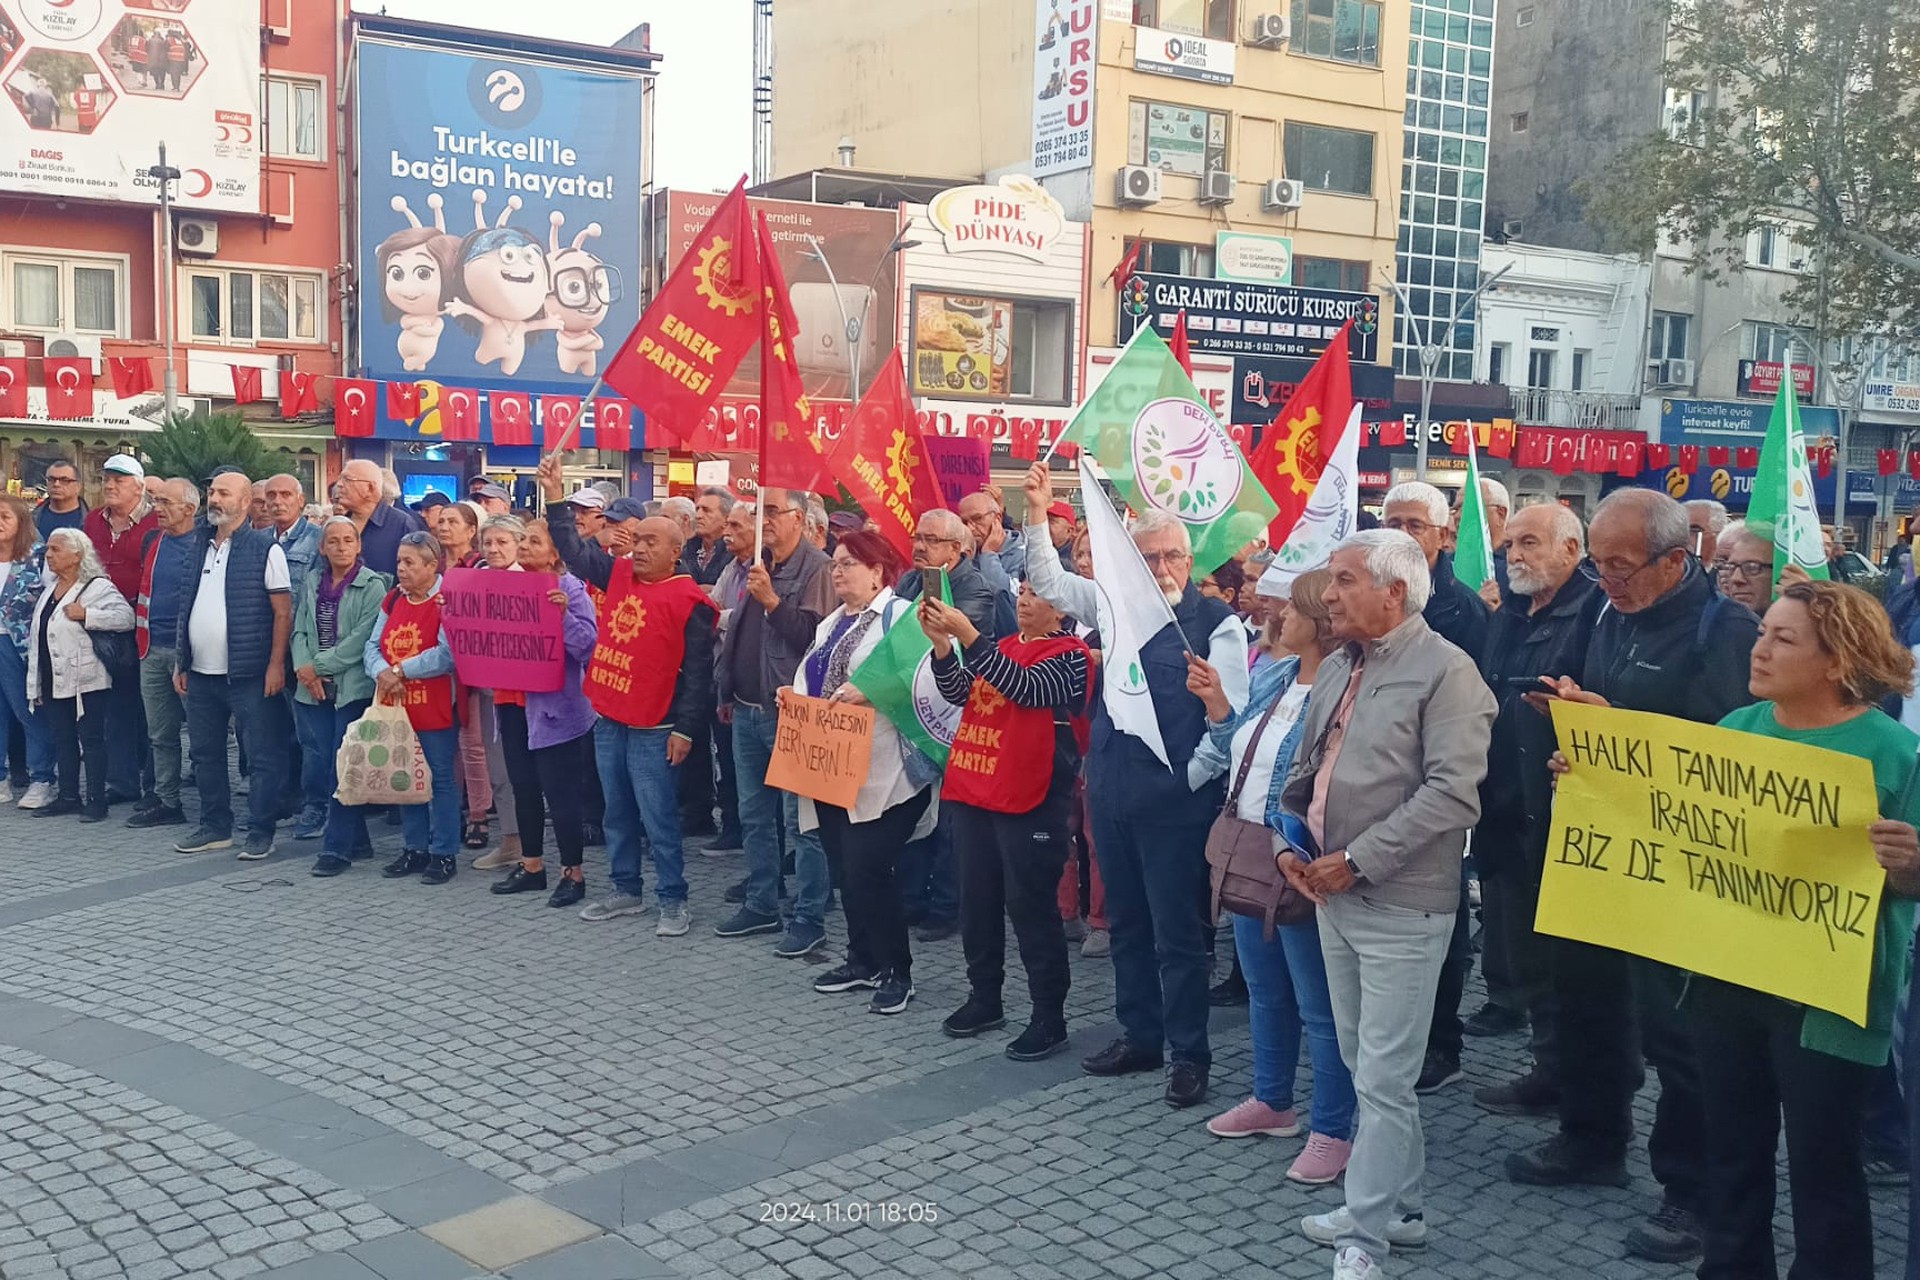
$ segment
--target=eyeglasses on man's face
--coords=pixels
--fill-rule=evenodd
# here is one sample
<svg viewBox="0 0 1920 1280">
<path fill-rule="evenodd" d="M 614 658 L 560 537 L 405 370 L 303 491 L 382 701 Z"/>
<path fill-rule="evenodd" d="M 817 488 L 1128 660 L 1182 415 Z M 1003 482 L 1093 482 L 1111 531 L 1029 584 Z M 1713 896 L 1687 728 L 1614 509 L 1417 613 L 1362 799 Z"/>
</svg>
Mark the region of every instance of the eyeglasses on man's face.
<svg viewBox="0 0 1920 1280">
<path fill-rule="evenodd" d="M 1161 551 L 1142 551 L 1142 558 L 1150 568 L 1167 567 L 1175 567 L 1191 559 L 1191 552 L 1174 549 Z"/>
<path fill-rule="evenodd" d="M 1716 574 L 1727 575 L 1749 580 L 1769 576 L 1773 567 L 1770 562 L 1753 560 L 1739 561 L 1715 559 L 1713 567 Z"/>
</svg>

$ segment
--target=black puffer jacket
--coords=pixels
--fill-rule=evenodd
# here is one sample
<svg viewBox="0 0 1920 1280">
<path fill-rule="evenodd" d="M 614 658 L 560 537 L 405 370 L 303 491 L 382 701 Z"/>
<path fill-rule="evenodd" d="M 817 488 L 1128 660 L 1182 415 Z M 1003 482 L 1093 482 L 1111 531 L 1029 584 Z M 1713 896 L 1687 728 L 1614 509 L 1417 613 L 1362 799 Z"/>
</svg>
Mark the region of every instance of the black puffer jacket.
<svg viewBox="0 0 1920 1280">
<path fill-rule="evenodd" d="M 1431 630 L 1456 646 L 1478 663 L 1485 649 L 1489 612 L 1477 592 L 1455 577 L 1451 554 L 1441 551 L 1432 570 L 1432 592 L 1422 615 Z"/>
<path fill-rule="evenodd" d="M 1604 696 L 1612 706 L 1667 715 L 1714 725 L 1732 711 L 1754 701 L 1748 690 L 1751 651 L 1758 636 L 1759 619 L 1743 605 L 1712 591 L 1697 563 L 1690 560 L 1681 584 L 1646 609 L 1627 615 L 1609 607 L 1601 612 L 1588 653 L 1582 687 Z"/>
</svg>

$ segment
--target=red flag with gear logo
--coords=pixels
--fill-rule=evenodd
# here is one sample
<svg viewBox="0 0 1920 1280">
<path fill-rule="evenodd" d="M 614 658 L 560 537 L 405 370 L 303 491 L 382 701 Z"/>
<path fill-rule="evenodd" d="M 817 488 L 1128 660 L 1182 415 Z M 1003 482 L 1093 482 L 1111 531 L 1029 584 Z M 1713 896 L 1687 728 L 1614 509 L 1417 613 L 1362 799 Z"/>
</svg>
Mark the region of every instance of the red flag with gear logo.
<svg viewBox="0 0 1920 1280">
<path fill-rule="evenodd" d="M 24 418 L 27 414 L 28 362 L 26 357 L 0 357 L 0 417 L 11 418 Z"/>
<path fill-rule="evenodd" d="M 373 436 L 376 424 L 378 384 L 371 379 L 349 378 L 337 378 L 334 387 L 335 429 L 338 438 L 363 438 Z"/>
<path fill-rule="evenodd" d="M 757 223 L 758 248 L 764 293 L 760 309 L 762 318 L 760 478 L 762 484 L 812 493 L 832 493 L 833 481 L 815 428 L 814 413 L 805 392 L 793 345 L 798 333 L 791 302 L 763 213 Z"/>
<path fill-rule="evenodd" d="M 913 537 L 919 515 L 944 505 L 939 481 L 933 469 L 908 389 L 904 369 L 897 352 L 890 353 L 881 371 L 846 422 L 828 460 L 832 473 L 907 563 L 911 563 Z"/>
<path fill-rule="evenodd" d="M 604 381 L 645 412 L 648 422 L 683 439 L 694 429 L 760 335 L 761 270 L 742 178 L 705 225 L 605 370 Z"/>
<path fill-rule="evenodd" d="M 1353 404 L 1349 344 L 1351 320 L 1344 325 L 1265 432 L 1260 444 L 1246 461 L 1280 509 L 1267 534 L 1270 546 L 1281 547 L 1304 511 L 1315 486 L 1352 414 Z"/>
<path fill-rule="evenodd" d="M 46 357 L 43 361 L 44 378 L 47 392 L 49 417 L 56 419 L 76 419 L 91 416 L 93 409 L 94 382 L 90 357 Z"/>
</svg>

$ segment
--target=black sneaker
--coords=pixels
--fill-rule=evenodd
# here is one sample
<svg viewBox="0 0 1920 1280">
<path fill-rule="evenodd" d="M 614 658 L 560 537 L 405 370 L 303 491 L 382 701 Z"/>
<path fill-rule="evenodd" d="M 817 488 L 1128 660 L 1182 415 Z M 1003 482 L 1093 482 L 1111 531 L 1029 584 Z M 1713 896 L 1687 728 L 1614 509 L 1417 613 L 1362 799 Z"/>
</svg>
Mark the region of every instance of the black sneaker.
<svg viewBox="0 0 1920 1280">
<path fill-rule="evenodd" d="M 837 993 L 860 989 L 876 989 L 879 985 L 879 975 L 871 969 L 851 962 L 847 962 L 816 977 L 812 988 L 819 993 Z"/>
<path fill-rule="evenodd" d="M 1548 1116 L 1557 1114 L 1562 1093 L 1557 1085 L 1543 1077 L 1536 1070 L 1501 1084 L 1481 1088 L 1474 1092 L 1474 1100 L 1481 1108 L 1496 1114 L 1520 1116 Z"/>
<path fill-rule="evenodd" d="M 108 815 L 108 808 L 104 803 L 96 806 L 91 805 L 84 807 L 79 817 L 79 822 L 83 824 L 93 824 L 105 821 Z"/>
<path fill-rule="evenodd" d="M 1208 1067 L 1192 1062 L 1176 1061 L 1170 1066 L 1164 1099 L 1171 1107 L 1186 1108 L 1205 1100 L 1208 1092 L 1209 1072 Z"/>
<path fill-rule="evenodd" d="M 554 889 L 548 900 L 548 906 L 552 908 L 565 908 L 575 905 L 584 900 L 586 889 L 584 880 L 564 876 Z"/>
<path fill-rule="evenodd" d="M 428 858 L 426 867 L 420 877 L 420 884 L 432 886 L 444 885 L 453 879 L 457 871 L 457 859 L 452 856 L 436 856 Z"/>
<path fill-rule="evenodd" d="M 1001 1004 L 997 1001 L 989 1001 L 970 993 L 963 1006 L 945 1019 L 942 1024 L 943 1033 L 952 1038 L 968 1038 L 985 1031 L 1005 1026 L 1005 1018 Z"/>
<path fill-rule="evenodd" d="M 490 892 L 495 895 L 508 895 L 548 890 L 548 879 L 544 869 L 536 872 L 528 871 L 523 864 L 514 867 L 506 877 L 490 885 Z"/>
<path fill-rule="evenodd" d="M 129 828 L 138 829 L 185 824 L 189 820 L 179 807 L 156 804 L 150 807 L 139 810 L 126 821 L 125 826 Z"/>
<path fill-rule="evenodd" d="M 65 816 L 82 812 L 83 806 L 77 798 L 57 798 L 48 804 L 30 811 L 34 817 L 41 818 Z"/>
<path fill-rule="evenodd" d="M 1224 980 L 1209 989 L 1208 996 L 1209 1005 L 1213 1007 L 1230 1007 L 1246 1005 L 1249 1001 L 1249 992 L 1242 974 L 1236 966 Z"/>
<path fill-rule="evenodd" d="M 737 852 L 743 848 L 743 838 L 741 830 L 736 827 L 723 827 L 704 847 L 704 852 L 713 853 Z"/>
<path fill-rule="evenodd" d="M 1434 1093 L 1448 1085 L 1462 1079 L 1464 1075 L 1458 1057 L 1437 1051 L 1429 1051 L 1425 1057 L 1422 1070 L 1416 1082 L 1416 1093 L 1423 1095 Z"/>
<path fill-rule="evenodd" d="M 1601 1154 L 1561 1133 L 1529 1150 L 1508 1155 L 1504 1163 L 1507 1179 L 1518 1184 L 1540 1186 L 1562 1186 L 1580 1184 L 1625 1187 L 1630 1183 L 1623 1153 Z"/>
<path fill-rule="evenodd" d="M 228 849 L 232 846 L 231 834 L 214 831 L 205 827 L 200 827 L 176 843 L 174 847 L 177 852 L 189 854 Z M 36 812 L 46 813 L 44 809 Z"/>
<path fill-rule="evenodd" d="M 311 877 L 328 878 L 337 876 L 350 869 L 351 860 L 337 855 L 323 854 L 316 859 L 310 872 Z"/>
<path fill-rule="evenodd" d="M 913 928 L 913 936 L 916 941 L 927 943 L 941 942 L 952 937 L 957 933 L 957 923 L 953 921 L 937 920 L 929 920 Z"/>
<path fill-rule="evenodd" d="M 1525 1029 L 1528 1024 L 1527 1016 L 1523 1013 L 1504 1008 L 1489 1001 L 1479 1010 L 1464 1021 L 1463 1028 L 1466 1035 L 1481 1037 L 1504 1035 Z"/>
<path fill-rule="evenodd" d="M 876 1014 L 891 1015 L 904 1012 L 915 992 L 910 979 L 895 970 L 889 969 L 879 975 L 877 987 L 870 1003 L 869 1011 Z"/>
<path fill-rule="evenodd" d="M 739 905 L 744 903 L 747 891 L 748 883 L 747 878 L 743 878 L 725 890 L 724 901 L 729 904 Z"/>
<path fill-rule="evenodd" d="M 1122 1035 L 1100 1052 L 1083 1059 L 1082 1066 L 1086 1074 L 1097 1076 L 1118 1076 L 1142 1071 L 1159 1070 L 1163 1062 L 1162 1054 L 1157 1050 L 1151 1050 L 1135 1046 Z"/>
<path fill-rule="evenodd" d="M 782 930 L 782 923 L 777 915 L 767 916 L 742 907 L 737 913 L 714 928 L 715 935 L 725 938 L 741 937 L 778 932 Z"/>
<path fill-rule="evenodd" d="M 1664 1200 L 1661 1205 L 1646 1221 L 1635 1226 L 1627 1235 L 1625 1244 L 1628 1255 L 1655 1262 L 1673 1264 L 1685 1263 L 1699 1256 L 1704 1249 L 1700 1223 L 1693 1213 Z"/>
<path fill-rule="evenodd" d="M 387 865 L 382 872 L 384 878 L 397 879 L 415 875 L 425 870 L 428 864 L 428 856 L 423 850 L 403 850 L 400 855 Z"/>
<path fill-rule="evenodd" d="M 1039 1061 L 1068 1047 L 1069 1039 L 1063 1023 L 1050 1020 L 1043 1021 L 1035 1019 L 1005 1048 L 1005 1057 L 1015 1061 Z"/>
<path fill-rule="evenodd" d="M 275 850 L 275 838 L 271 833 L 249 836 L 237 858 L 241 861 L 261 861 L 269 857 Z"/>
</svg>

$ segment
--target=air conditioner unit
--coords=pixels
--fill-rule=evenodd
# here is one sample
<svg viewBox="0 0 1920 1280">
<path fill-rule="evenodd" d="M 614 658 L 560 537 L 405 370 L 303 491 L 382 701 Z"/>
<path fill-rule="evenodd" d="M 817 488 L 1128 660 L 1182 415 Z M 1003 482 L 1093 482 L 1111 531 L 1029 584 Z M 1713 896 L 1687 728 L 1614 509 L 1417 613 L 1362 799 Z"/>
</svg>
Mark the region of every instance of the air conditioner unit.
<svg viewBox="0 0 1920 1280">
<path fill-rule="evenodd" d="M 1254 16 L 1249 42 L 1256 47 L 1277 48 L 1286 44 L 1290 38 L 1290 23 L 1287 15 L 1270 13 Z"/>
<path fill-rule="evenodd" d="M 1281 178 L 1268 181 L 1262 189 L 1262 210 L 1268 212 L 1296 210 L 1301 207 L 1304 195 L 1304 184 L 1298 179 Z"/>
<path fill-rule="evenodd" d="M 1152 167 L 1128 165 L 1119 169 L 1116 174 L 1115 197 L 1117 203 L 1124 206 L 1144 206 L 1158 203 L 1161 198 L 1161 170 Z"/>
<path fill-rule="evenodd" d="M 100 336 L 61 333 L 49 335 L 44 343 L 44 356 L 51 358 L 63 358 L 86 357 L 90 359 L 92 372 L 97 375 L 101 371 L 102 343 Z"/>
<path fill-rule="evenodd" d="M 1649 371 L 1652 375 L 1655 387 L 1674 387 L 1691 386 L 1694 380 L 1694 366 L 1692 360 L 1680 359 L 1663 359 L 1649 362 Z"/>
<path fill-rule="evenodd" d="M 1523 219 L 1505 219 L 1501 224 L 1501 230 L 1503 237 L 1510 240 L 1519 238 L 1523 233 Z"/>
<path fill-rule="evenodd" d="M 213 219 L 190 217 L 181 217 L 176 224 L 175 241 L 177 250 L 183 254 L 195 256 L 212 256 L 217 253 L 219 241 L 219 224 Z"/>
<path fill-rule="evenodd" d="M 24 341 L 16 340 L 0 340 L 0 358 L 25 358 L 27 353 Z"/>
<path fill-rule="evenodd" d="M 1209 170 L 1203 175 L 1198 199 L 1201 204 L 1221 205 L 1230 204 L 1236 195 L 1237 181 L 1233 173 L 1223 170 Z"/>
</svg>

